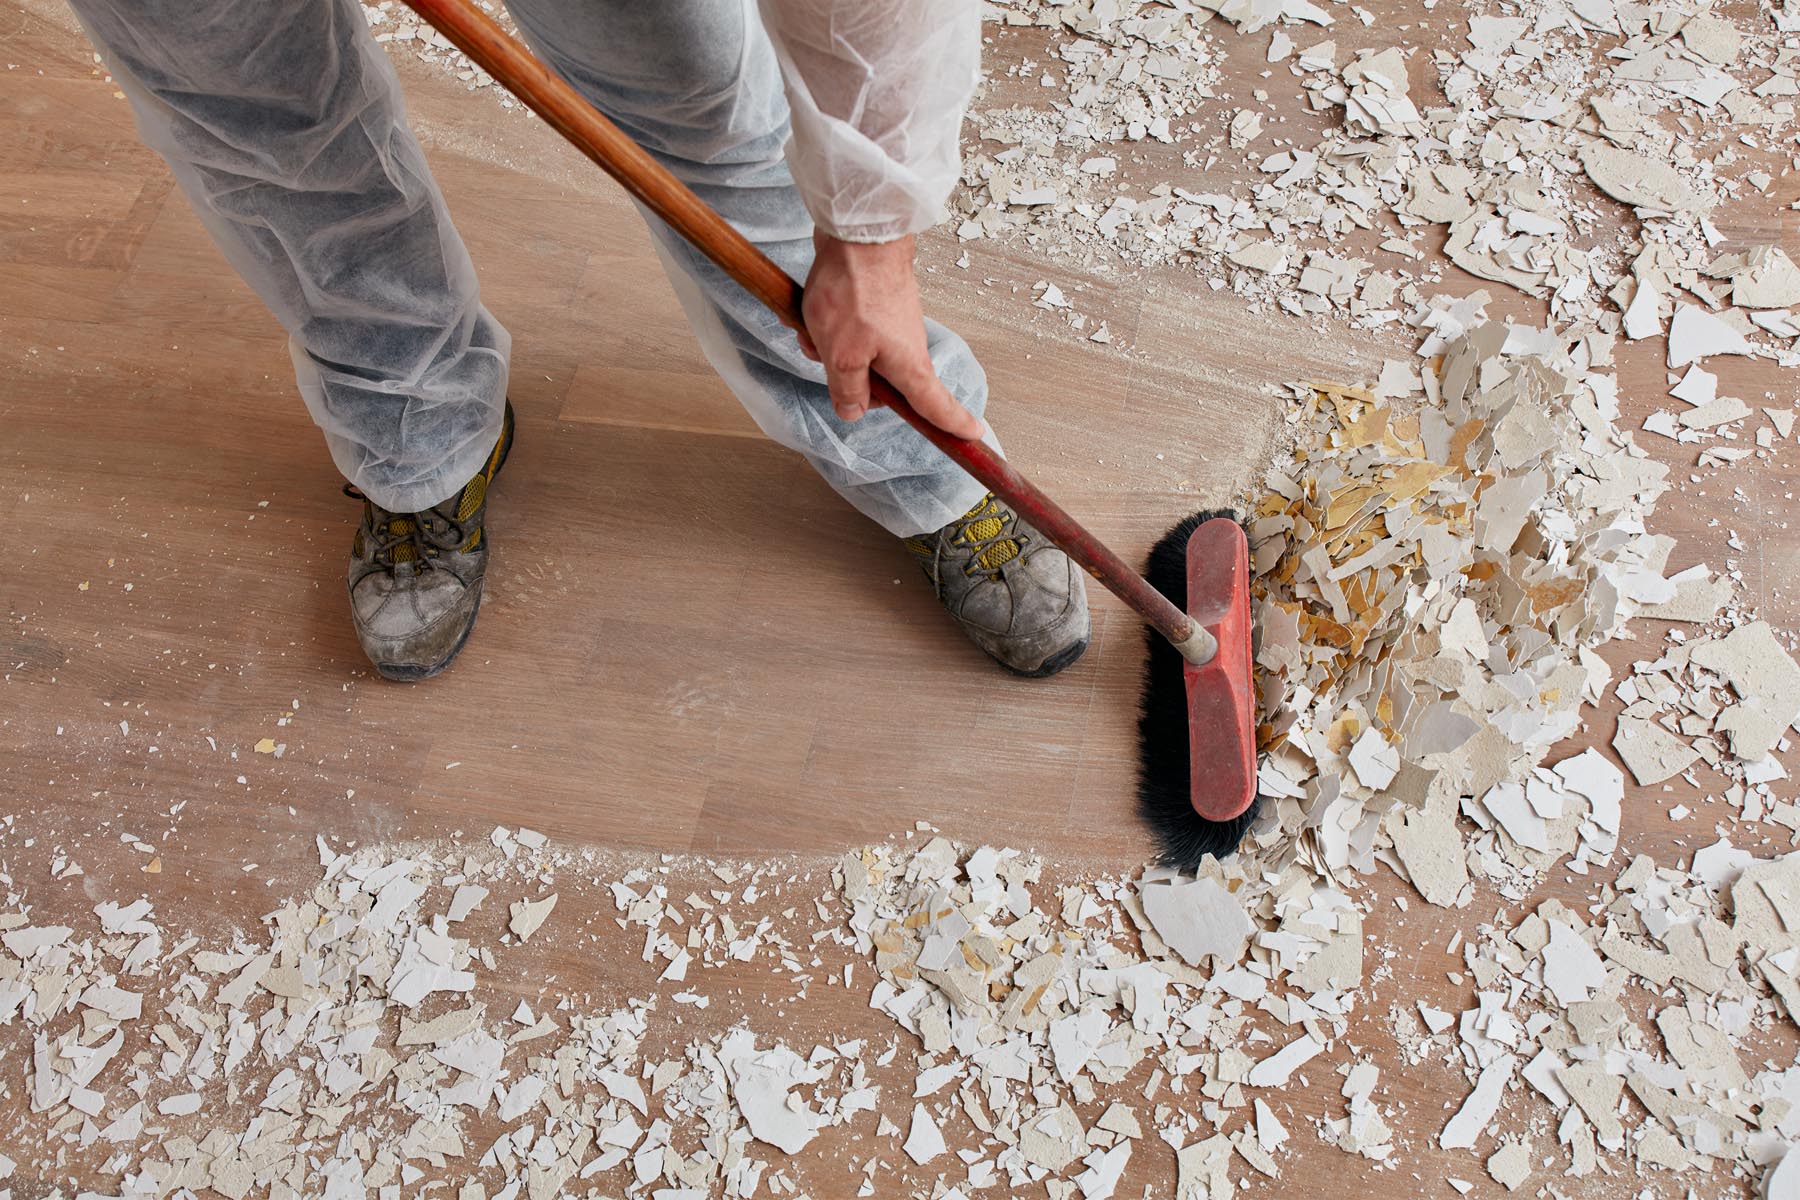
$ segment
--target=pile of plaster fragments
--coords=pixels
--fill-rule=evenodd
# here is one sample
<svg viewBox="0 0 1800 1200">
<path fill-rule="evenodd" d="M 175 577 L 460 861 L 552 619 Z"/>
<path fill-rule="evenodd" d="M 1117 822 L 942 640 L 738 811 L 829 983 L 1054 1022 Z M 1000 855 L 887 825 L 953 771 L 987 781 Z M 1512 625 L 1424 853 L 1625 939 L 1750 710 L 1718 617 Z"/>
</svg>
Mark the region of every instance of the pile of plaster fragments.
<svg viewBox="0 0 1800 1200">
<path fill-rule="evenodd" d="M 1041 255 L 1067 255 L 1089 265 L 1185 264 L 1214 291 L 1229 287 L 1259 310 L 1337 317 L 1364 328 L 1396 327 L 1443 272 L 1432 246 L 1465 272 L 1546 300 L 1552 316 L 1640 339 L 1670 334 L 1672 365 L 1764 337 L 1786 365 L 1798 365 L 1800 272 L 1779 245 L 1720 248 L 1726 240 L 1710 217 L 1731 199 L 1764 197 L 1792 166 L 1800 3 L 1733 20 L 1704 3 L 1534 0 L 1451 17 L 1427 0 L 1398 31 L 1380 27 L 1362 6 L 1294 0 L 1019 0 L 992 10 L 997 23 L 1054 30 L 1048 62 L 1026 58 L 974 113 L 955 219 L 960 239 L 1023 240 Z M 1259 46 L 1268 72 L 1297 79 L 1304 111 L 1324 117 L 1316 137 L 1289 130 L 1276 82 L 1246 95 L 1219 96 L 1222 24 Z M 1089 327 L 1060 287 L 1040 282 L 1036 304 Z M 1416 79 L 1433 78 L 1437 103 L 1424 100 Z M 1026 100 L 1019 85 L 1037 84 L 1043 97 Z"/>
<path fill-rule="evenodd" d="M 547 996 L 500 1017 L 475 996 L 501 991 L 502 957 L 555 932 L 558 878 L 594 881 L 593 857 L 550 854 L 539 835 L 496 829 L 488 853 L 338 853 L 320 838 L 321 878 L 310 896 L 281 903 L 261 934 L 214 943 L 164 933 L 148 900 L 96 905 L 82 927 L 34 923 L 13 894 L 0 914 L 0 1024 L 9 1061 L 29 1063 L 0 1092 L 31 1112 L 0 1158 L 0 1178 L 40 1185 L 97 1169 L 120 1180 L 105 1196 L 364 1197 L 447 1179 L 459 1200 L 644 1195 L 663 1200 L 795 1194 L 784 1160 L 840 1126 L 867 1133 L 850 1162 L 860 1196 L 896 1195 L 895 1170 L 929 1181 L 905 1193 L 943 1197 L 1016 1194 L 1038 1183 L 1052 1196 L 1110 1197 L 1131 1158 L 1156 1139 L 1177 1162 L 1182 1196 L 1221 1197 L 1242 1163 L 1275 1177 L 1288 1129 L 1254 1091 L 1277 1088 L 1344 1033 L 1361 967 L 1361 922 L 1347 898 L 1294 871 L 1277 877 L 1185 880 L 1164 876 L 1063 886 L 1052 905 L 1033 902 L 1042 865 L 1012 850 L 960 851 L 942 838 L 848 854 L 820 880 L 775 868 L 712 867 L 705 882 L 678 900 L 670 863 L 633 870 L 608 884 L 620 929 L 661 972 L 657 989 L 614 1008 Z M 684 1038 L 679 1013 L 709 1007 L 706 973 L 748 963 L 808 987 L 858 989 L 878 1023 L 872 1032 L 798 1052 L 780 1041 L 787 1020 L 752 1010 L 725 1033 Z M 1343 1069 L 1344 1112 L 1319 1131 L 1344 1149 L 1381 1161 L 1393 1149 L 1373 1096 L 1379 1073 L 1366 1061 Z M 476 946 L 460 931 L 487 904 L 506 906 L 499 943 Z M 1254 1056 L 1258 1012 L 1296 1027 L 1276 1053 Z M 592 956 L 594 939 L 565 934 L 566 949 Z M 900 1058 L 900 1087 L 871 1080 Z M 1123 1084 L 1144 1062 L 1155 1064 L 1144 1083 Z M 746 916 L 772 896 L 779 916 Z M 1091 1122 L 1076 1111 L 1110 1098 Z M 1252 945 L 1253 916 L 1271 928 Z"/>
<path fill-rule="evenodd" d="M 1548 770 L 1537 765 L 1583 723 L 1582 710 L 1613 688 L 1626 705 L 1613 745 L 1640 785 L 1660 784 L 1702 761 L 1730 777 L 1730 819 L 1769 820 L 1800 832 L 1800 811 L 1766 789 L 1786 775 L 1773 754 L 1800 707 L 1800 676 L 1771 627 L 1732 612 L 1733 578 L 1701 566 L 1666 574 L 1674 540 L 1644 528 L 1670 473 L 1617 427 L 1617 381 L 1602 369 L 1614 339 L 1589 328 L 1554 332 L 1483 320 L 1480 296 L 1423 310 L 1425 371 L 1390 361 L 1372 388 L 1297 385 L 1288 409 L 1299 447 L 1294 462 L 1272 471 L 1251 528 L 1257 587 L 1266 754 L 1261 790 L 1278 801 L 1252 835 L 1272 862 L 1301 854 L 1324 877 L 1385 861 L 1435 904 L 1467 903 L 1471 869 L 1517 899 L 1563 857 L 1579 872 L 1614 852 L 1620 819 L 1617 772 L 1592 755 Z M 1617 682 L 1596 648 L 1622 635 L 1631 616 L 1717 627 L 1676 631 L 1662 654 Z M 1461 854 L 1458 811 L 1481 830 Z"/>
<path fill-rule="evenodd" d="M 0 1060 L 10 1063 L 0 1098 L 21 1115 L 0 1156 L 0 1195 L 46 1196 L 59 1179 L 83 1179 L 82 1197 L 389 1197 L 430 1191 L 467 1200 L 647 1196 L 655 1200 L 800 1195 L 806 1170 L 833 1153 L 862 1195 L 1113 1197 L 1134 1158 L 1153 1180 L 1141 1194 L 1227 1200 L 1251 1173 L 1277 1180 L 1298 1137 L 1382 1164 L 1405 1152 L 1386 1093 L 1396 1076 L 1427 1060 L 1463 1065 L 1475 1083 L 1435 1138 L 1507 1187 L 1646 1174 L 1711 1186 L 1771 1162 L 1770 1195 L 1784 1195 L 1800 1156 L 1782 1157 L 1800 1132 L 1800 1068 L 1755 1067 L 1756 1034 L 1800 998 L 1800 856 L 1757 861 L 1721 842 L 1680 870 L 1637 858 L 1582 912 L 1551 901 L 1460 946 L 1474 1001 L 1460 1014 L 1419 1004 L 1359 1015 L 1357 995 L 1372 979 L 1357 900 L 1296 862 L 1281 870 L 1241 862 L 1200 872 L 1046 885 L 1042 865 L 1012 850 L 962 850 L 940 837 L 849 853 L 831 870 L 717 867 L 683 895 L 685 863 L 635 868 L 608 882 L 617 927 L 591 936 L 558 929 L 557 887 L 606 879 L 591 856 L 552 854 L 537 836 L 500 829 L 491 852 L 338 853 L 321 840 L 318 886 L 270 913 L 260 934 L 207 940 L 163 931 L 148 900 L 100 903 L 75 926 L 37 923 L 14 890 L 0 910 Z M 513 959 L 527 941 L 554 938 L 583 962 L 639 953 L 661 977 L 646 993 L 610 1004 L 529 983 L 515 1007 L 488 1012 L 488 999 L 521 994 Z M 748 1007 L 719 1033 L 685 1033 L 683 1015 L 733 1000 L 707 977 L 750 965 L 793 987 L 786 1004 Z M 792 1005 L 837 987 L 867 1003 L 871 1023 L 817 1045 L 790 1046 Z M 1293 1113 L 1287 1085 L 1335 1078 L 1336 1107 L 1310 1119 Z M 1404 1049 L 1381 1065 L 1362 1047 L 1379 1019 Z M 485 909 L 504 914 L 480 945 L 462 932 Z"/>
<path fill-rule="evenodd" d="M 1674 543 L 1648 528 L 1671 477 L 1635 439 L 1661 437 L 1714 471 L 1792 441 L 1791 402 L 1758 408 L 1719 391 L 1718 356 L 1760 356 L 1795 366 L 1800 277 L 1778 246 L 1727 246 L 1710 216 L 1733 197 L 1770 190 L 1792 122 L 1800 14 L 1793 1 L 1738 21 L 1695 7 L 1570 0 L 1475 15 L 1462 46 L 1377 51 L 1362 9 L 1297 0 L 1229 0 L 1215 11 L 1332 120 L 1314 145 L 1295 144 L 1262 98 L 1220 98 L 1214 5 L 1026 0 L 991 15 L 1053 30 L 1054 61 L 1017 68 L 1054 102 L 978 109 L 956 232 L 1135 265 L 1183 264 L 1256 307 L 1410 333 L 1418 349 L 1361 386 L 1304 380 L 1285 396 L 1291 446 L 1252 513 L 1265 726 L 1264 814 L 1240 858 L 1193 875 L 1071 880 L 1017 852 L 920 837 L 847 855 L 831 869 L 719 867 L 695 886 L 668 860 L 623 872 L 500 829 L 487 852 L 320 848 L 320 882 L 247 935 L 177 936 L 145 900 L 121 896 L 64 925 L 39 916 L 38 871 L 0 878 L 0 1091 L 0 1195 L 39 1195 L 77 1176 L 98 1196 L 399 1197 L 427 1190 L 468 1200 L 630 1195 L 665 1200 L 830 1193 L 960 1200 L 1019 1194 L 1224 1200 L 1254 1177 L 1278 1178 L 1300 1139 L 1388 1168 L 1432 1147 L 1467 1158 L 1445 1187 L 1616 1193 L 1639 1175 L 1662 1191 L 1748 1187 L 1800 1198 L 1800 1068 L 1770 1065 L 1800 1009 L 1800 857 L 1778 855 L 1800 832 L 1778 757 L 1800 712 L 1800 672 L 1777 633 L 1740 607 L 1732 567 L 1668 571 Z M 1358 1003 L 1411 955 L 1367 942 L 1368 875 L 1388 869 L 1430 904 L 1473 912 L 1487 894 L 1512 905 L 1452 940 L 1466 1009 Z M 628 999 L 556 991 L 490 1013 L 512 954 L 550 938 L 591 957 L 595 934 L 558 928 L 557 887 L 609 888 L 617 927 L 658 978 Z M 1619 854 L 1626 775 L 1601 753 L 1556 750 L 1609 695 L 1625 705 L 1612 745 L 1647 803 L 1673 778 L 1719 793 L 1669 814 L 1759 840 L 1755 855 L 1720 836 L 1682 863 Z M 1621 341 L 1662 339 L 1672 403 L 1636 431 L 1623 429 L 1612 357 Z M 1546 301 L 1544 328 L 1489 317 L 1489 297 L 1437 298 L 1424 250 L 1437 230 L 1458 267 Z M 854 997 L 871 1022 L 818 1045 L 791 1045 L 794 1011 L 830 988 Z M 1225 154 L 1258 155 L 1254 188 L 1201 192 L 1145 177 L 1162 162 L 1205 173 Z M 1396 1076 L 1449 1066 L 1466 1081 L 1447 1110 L 1398 1112 Z M 388 3 L 369 10 L 379 36 L 489 85 Z M 1639 663 L 1615 672 L 1598 653 L 1637 616 L 1670 622 Z M 788 988 L 785 1006 L 719 1018 L 748 970 Z M 1586 903 L 1534 899 L 1551 870 L 1588 879 Z M 1297 1115 L 1283 1087 L 1334 1080 L 1327 1112 Z M 1045 283 L 1036 302 L 1102 342 L 1067 295 Z M 1429 67 L 1445 104 L 1421 106 L 1408 75 Z M 486 942 L 461 932 L 500 910 Z"/>
</svg>

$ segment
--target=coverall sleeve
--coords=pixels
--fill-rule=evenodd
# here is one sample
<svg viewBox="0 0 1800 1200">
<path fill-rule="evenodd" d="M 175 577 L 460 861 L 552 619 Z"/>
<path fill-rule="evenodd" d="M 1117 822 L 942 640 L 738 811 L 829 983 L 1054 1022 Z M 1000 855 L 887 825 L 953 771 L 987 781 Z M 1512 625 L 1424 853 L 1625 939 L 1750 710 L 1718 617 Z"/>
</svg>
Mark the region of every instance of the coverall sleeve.
<svg viewBox="0 0 1800 1200">
<path fill-rule="evenodd" d="M 977 0 L 759 0 L 763 21 L 775 49 L 790 107 L 792 135 L 785 151 L 799 190 L 817 227 L 845 241 L 879 242 L 917 232 L 938 222 L 960 171 L 959 136 L 961 121 L 979 74 L 980 18 Z"/>
</svg>

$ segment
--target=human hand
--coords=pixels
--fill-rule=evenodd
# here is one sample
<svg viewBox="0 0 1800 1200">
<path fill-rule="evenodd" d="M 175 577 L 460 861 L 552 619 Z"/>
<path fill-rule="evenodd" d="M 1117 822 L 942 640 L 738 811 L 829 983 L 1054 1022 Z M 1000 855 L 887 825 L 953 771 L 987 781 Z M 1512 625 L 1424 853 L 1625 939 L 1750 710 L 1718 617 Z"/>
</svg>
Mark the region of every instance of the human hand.
<svg viewBox="0 0 1800 1200">
<path fill-rule="evenodd" d="M 841 420 L 858 421 L 871 408 L 870 371 L 875 371 L 902 393 L 918 413 L 943 430 L 966 439 L 979 439 L 987 433 L 985 423 L 965 409 L 939 380 L 928 353 L 922 309 L 913 272 L 914 239 L 911 235 L 884 243 L 852 243 L 815 231 L 815 260 L 804 286 L 803 313 L 808 331 L 798 334 L 801 351 L 824 366 L 834 409 Z"/>
</svg>

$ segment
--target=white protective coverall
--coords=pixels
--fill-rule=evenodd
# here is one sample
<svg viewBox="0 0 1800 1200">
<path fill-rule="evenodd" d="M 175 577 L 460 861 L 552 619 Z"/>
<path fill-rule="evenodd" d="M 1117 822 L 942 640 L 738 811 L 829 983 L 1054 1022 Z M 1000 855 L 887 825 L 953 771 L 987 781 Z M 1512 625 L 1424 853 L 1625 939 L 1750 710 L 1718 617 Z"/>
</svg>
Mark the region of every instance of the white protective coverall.
<svg viewBox="0 0 1800 1200">
<path fill-rule="evenodd" d="M 394 68 L 371 36 L 357 0 L 72 0 L 74 8 L 133 107 L 144 141 L 161 154 L 227 258 L 287 328 L 299 387 L 339 469 L 383 509 L 416 512 L 449 498 L 477 471 L 499 433 L 511 336 L 480 303 L 475 270 L 406 119 Z M 975 0 L 760 0 L 646 0 L 509 0 L 509 9 L 536 53 L 793 276 L 804 280 L 811 263 L 813 226 L 850 241 L 885 241 L 933 225 L 957 176 L 959 123 L 978 74 L 979 18 Z M 659 220 L 645 213 L 659 257 L 706 355 L 766 434 L 801 453 L 857 508 L 901 537 L 937 530 L 966 512 L 985 491 L 885 408 L 851 424 L 835 417 L 820 366 L 801 355 L 792 333 Z M 966 343 L 928 321 L 929 352 L 947 389 L 978 416 L 986 403 L 985 377 Z"/>
</svg>

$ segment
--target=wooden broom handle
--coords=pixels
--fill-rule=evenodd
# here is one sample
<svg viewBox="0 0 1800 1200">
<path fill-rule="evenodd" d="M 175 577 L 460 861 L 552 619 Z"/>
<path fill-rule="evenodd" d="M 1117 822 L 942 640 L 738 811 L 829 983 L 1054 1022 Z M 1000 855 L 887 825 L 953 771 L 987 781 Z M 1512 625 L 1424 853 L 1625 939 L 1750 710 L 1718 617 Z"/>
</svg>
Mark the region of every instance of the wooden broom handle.
<svg viewBox="0 0 1800 1200">
<path fill-rule="evenodd" d="M 469 0 L 405 0 L 414 11 L 535 113 L 795 330 L 803 330 L 802 287 L 666 169 Z M 953 436 L 919 415 L 901 393 L 873 371 L 870 375 L 871 400 L 886 405 L 1057 545 L 1192 660 L 1211 658 L 1210 636 L 984 442 Z"/>
</svg>

